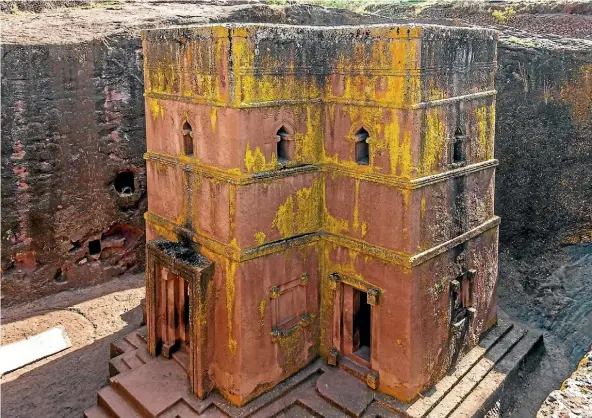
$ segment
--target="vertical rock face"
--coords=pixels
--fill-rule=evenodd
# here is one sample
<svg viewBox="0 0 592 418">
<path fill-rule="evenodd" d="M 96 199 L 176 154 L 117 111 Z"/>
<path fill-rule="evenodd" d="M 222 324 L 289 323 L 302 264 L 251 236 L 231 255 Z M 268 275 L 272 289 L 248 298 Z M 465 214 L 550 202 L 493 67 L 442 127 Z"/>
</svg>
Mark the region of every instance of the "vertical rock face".
<svg viewBox="0 0 592 418">
<path fill-rule="evenodd" d="M 2 260 L 3 282 L 2 302 L 8 304 L 31 299 L 69 287 L 98 282 L 141 265 L 143 257 L 143 213 L 146 207 L 145 190 L 145 171 L 142 157 L 145 146 L 141 44 L 137 39 L 113 39 L 100 42 L 62 45 L 2 45 Z"/>
<path fill-rule="evenodd" d="M 571 40 L 568 45 L 547 40 L 507 38 L 500 45 L 498 58 L 499 70 L 495 80 L 498 92 L 496 156 L 500 159 L 499 175 L 497 181 L 496 209 L 503 220 L 500 230 L 500 241 L 516 251 L 535 253 L 558 244 L 573 244 L 592 241 L 592 213 L 590 209 L 592 173 L 590 169 L 592 146 L 592 42 Z"/>
</svg>

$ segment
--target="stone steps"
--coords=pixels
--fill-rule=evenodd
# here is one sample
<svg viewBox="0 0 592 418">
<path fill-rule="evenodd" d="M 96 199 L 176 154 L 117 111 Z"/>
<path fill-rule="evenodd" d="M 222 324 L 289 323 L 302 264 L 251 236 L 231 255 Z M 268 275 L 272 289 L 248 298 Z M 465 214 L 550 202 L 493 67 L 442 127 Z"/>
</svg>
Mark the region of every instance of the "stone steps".
<svg viewBox="0 0 592 418">
<path fill-rule="evenodd" d="M 523 362 L 542 342 L 542 334 L 537 332 L 524 330 L 513 327 L 488 350 L 484 354 L 450 389 L 428 412 L 424 409 L 422 415 L 409 414 L 410 417 L 448 418 L 471 418 L 482 417 L 493 404 L 503 388 L 505 383 L 514 376 Z"/>
<path fill-rule="evenodd" d="M 524 330 L 512 329 L 506 338 L 502 339 L 500 343 L 496 344 L 488 354 L 479 360 L 471 369 L 438 404 L 435 408 L 430 411 L 428 416 L 431 418 L 447 418 L 452 412 L 485 377 L 495 365 L 525 334 Z"/>
<path fill-rule="evenodd" d="M 110 414 L 101 407 L 100 406 L 96 406 L 84 411 L 84 417 L 87 418 L 112 418 L 112 415 Z"/>
<path fill-rule="evenodd" d="M 135 368 L 140 367 L 148 361 L 151 357 L 147 350 L 146 341 L 146 326 L 141 328 L 125 336 L 125 337 L 110 344 L 110 355 L 111 359 L 109 363 L 109 368 L 110 378 Z"/>
<path fill-rule="evenodd" d="M 423 417 L 437 405 L 451 390 L 471 369 L 493 346 L 510 332 L 514 327 L 512 323 L 508 324 L 501 322 L 480 341 L 478 346 L 474 348 L 461 359 L 452 371 L 438 382 L 421 398 L 412 404 L 406 411 L 409 416 L 416 417 Z M 393 399 L 388 397 L 386 406 L 389 407 L 388 401 Z M 381 402 L 382 398 L 377 400 Z"/>
<path fill-rule="evenodd" d="M 185 371 L 189 372 L 190 356 L 189 350 L 188 349 L 185 345 L 181 345 L 181 348 L 173 353 L 172 357 L 179 365 L 185 369 Z"/>
<path fill-rule="evenodd" d="M 118 369 L 118 374 L 110 379 L 110 386 L 99 390 L 97 406 L 84 412 L 86 418 L 104 418 L 171 417 L 190 418 L 203 416 L 260 417 L 285 416 L 306 411 L 316 416 L 337 417 L 350 416 L 367 418 L 404 416 L 410 418 L 481 418 L 498 398 L 503 387 L 514 375 L 524 360 L 542 341 L 541 333 L 524 330 L 511 324 L 500 321 L 479 343 L 460 360 L 454 369 L 414 403 L 406 404 L 366 386 L 362 373 L 351 360 L 337 368 L 329 366 L 321 358 L 240 409 L 232 405 L 215 392 L 202 401 L 190 394 L 186 372 L 188 365 L 188 349 L 176 351 L 171 360 L 149 357 L 144 339 L 139 333 L 126 337 L 123 344 L 118 344 L 117 349 L 126 350 L 111 360 L 110 365 Z M 160 379 L 166 375 L 166 383 Z"/>
<path fill-rule="evenodd" d="M 355 362 L 345 357 L 341 357 L 339 361 L 339 368 L 350 374 L 355 377 L 361 380 L 364 380 L 369 371 L 366 367 L 362 366 Z"/>
<path fill-rule="evenodd" d="M 529 331 L 498 364 L 497 363 L 494 367 L 472 392 L 464 399 L 460 405 L 456 408 L 451 416 L 461 418 L 467 418 L 485 415 L 486 411 L 495 404 L 496 397 L 501 391 L 506 383 L 515 375 L 527 356 L 541 344 L 542 340 L 542 334 Z"/>
<path fill-rule="evenodd" d="M 110 377 L 113 377 L 125 372 L 131 369 L 123 360 L 123 359 L 119 357 L 116 357 L 109 361 L 109 373 Z"/>
<path fill-rule="evenodd" d="M 111 415 L 118 418 L 142 418 L 142 415 L 136 412 L 135 408 L 129 407 L 131 406 L 127 399 L 119 393 L 116 389 L 111 386 L 107 386 L 98 392 L 98 406 Z"/>
</svg>

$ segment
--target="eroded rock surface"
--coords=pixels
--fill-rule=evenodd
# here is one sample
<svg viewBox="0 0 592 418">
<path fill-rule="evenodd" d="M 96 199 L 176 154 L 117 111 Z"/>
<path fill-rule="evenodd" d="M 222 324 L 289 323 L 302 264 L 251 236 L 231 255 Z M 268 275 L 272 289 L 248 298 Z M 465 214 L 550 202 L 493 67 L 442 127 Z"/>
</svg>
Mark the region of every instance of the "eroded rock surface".
<svg viewBox="0 0 592 418">
<path fill-rule="evenodd" d="M 3 303 L 8 304 L 31 299 L 67 288 L 90 284 L 105 280 L 142 265 L 144 228 L 142 214 L 146 210 L 144 152 L 144 112 L 142 76 L 142 57 L 139 40 L 120 38 L 72 45 L 41 45 L 29 46 L 10 44 L 2 46 L 2 238 Z"/>
<path fill-rule="evenodd" d="M 547 398 L 541 407 L 537 414 L 537 418 L 587 417 L 592 416 L 592 351 L 589 351 L 584 357 L 579 364 L 578 368 L 563 384 L 561 388 L 552 392 Z"/>
</svg>

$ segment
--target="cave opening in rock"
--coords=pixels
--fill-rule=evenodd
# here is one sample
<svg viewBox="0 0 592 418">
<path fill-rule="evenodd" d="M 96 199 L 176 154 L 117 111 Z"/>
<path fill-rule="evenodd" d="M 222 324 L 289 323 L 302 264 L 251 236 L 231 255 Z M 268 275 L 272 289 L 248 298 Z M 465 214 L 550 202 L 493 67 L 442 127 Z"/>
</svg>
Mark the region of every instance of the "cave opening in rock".
<svg viewBox="0 0 592 418">
<path fill-rule="evenodd" d="M 90 256 L 91 255 L 95 255 L 100 254 L 101 250 L 101 244 L 100 240 L 91 240 L 93 241 L 89 241 L 88 246 Z"/>
<path fill-rule="evenodd" d="M 65 281 L 65 277 L 64 276 L 61 268 L 58 268 L 54 274 L 53 280 L 57 282 L 63 282 Z"/>
<path fill-rule="evenodd" d="M 133 194 L 135 190 L 134 177 L 133 172 L 129 171 L 125 171 L 118 173 L 114 181 L 114 187 L 117 192 L 122 195 L 129 195 Z"/>
</svg>

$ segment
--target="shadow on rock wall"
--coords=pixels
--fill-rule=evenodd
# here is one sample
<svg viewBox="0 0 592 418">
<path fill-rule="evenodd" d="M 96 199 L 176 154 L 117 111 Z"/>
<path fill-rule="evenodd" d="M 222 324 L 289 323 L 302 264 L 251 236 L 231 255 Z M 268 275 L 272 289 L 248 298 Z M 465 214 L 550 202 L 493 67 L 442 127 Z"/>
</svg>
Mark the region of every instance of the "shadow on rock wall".
<svg viewBox="0 0 592 418">
<path fill-rule="evenodd" d="M 592 140 L 592 45 L 586 55 L 551 49 L 546 50 L 524 47 L 512 47 L 508 42 L 500 45 L 498 58 L 499 66 L 496 81 L 497 90 L 496 155 L 500 162 L 497 172 L 496 197 L 496 212 L 503 220 L 500 231 L 500 240 L 518 257 L 534 255 L 560 244 L 574 244 L 592 241 L 592 213 L 590 206 L 592 199 Z"/>
</svg>

